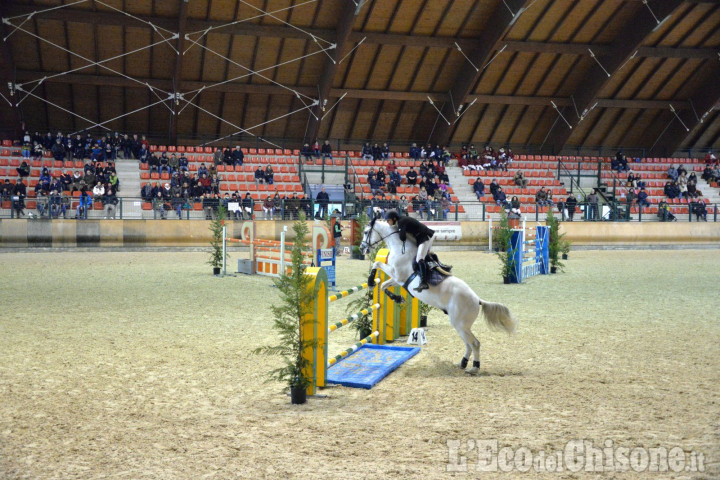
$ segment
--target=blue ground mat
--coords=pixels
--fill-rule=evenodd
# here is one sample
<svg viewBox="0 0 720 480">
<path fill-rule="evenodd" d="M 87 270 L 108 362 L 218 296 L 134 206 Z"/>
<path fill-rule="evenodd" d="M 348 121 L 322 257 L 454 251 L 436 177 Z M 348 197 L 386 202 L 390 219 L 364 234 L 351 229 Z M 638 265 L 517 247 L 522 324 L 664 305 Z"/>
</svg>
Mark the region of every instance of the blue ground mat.
<svg viewBox="0 0 720 480">
<path fill-rule="evenodd" d="M 327 383 L 336 384 L 350 387 L 370 389 L 381 380 L 409 359 L 418 353 L 421 349 L 417 347 L 405 347 L 382 345 L 367 344 L 329 368 L 327 372 Z"/>
</svg>

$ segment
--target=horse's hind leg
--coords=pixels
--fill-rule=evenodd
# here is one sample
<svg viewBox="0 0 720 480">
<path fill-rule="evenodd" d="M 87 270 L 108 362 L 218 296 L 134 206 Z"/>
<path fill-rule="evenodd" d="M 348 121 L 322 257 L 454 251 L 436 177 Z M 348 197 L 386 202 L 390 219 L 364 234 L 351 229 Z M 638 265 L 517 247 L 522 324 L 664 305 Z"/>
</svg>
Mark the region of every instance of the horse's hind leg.
<svg viewBox="0 0 720 480">
<path fill-rule="evenodd" d="M 474 335 L 471 330 L 471 327 L 474 319 L 469 320 L 460 315 L 460 318 L 451 318 L 451 322 L 466 346 L 466 352 L 459 366 L 464 369 L 467 365 L 469 361 L 470 352 L 472 351 L 473 357 L 473 366 L 466 372 L 469 374 L 476 374 L 479 372 L 480 362 L 480 342 Z"/>
</svg>

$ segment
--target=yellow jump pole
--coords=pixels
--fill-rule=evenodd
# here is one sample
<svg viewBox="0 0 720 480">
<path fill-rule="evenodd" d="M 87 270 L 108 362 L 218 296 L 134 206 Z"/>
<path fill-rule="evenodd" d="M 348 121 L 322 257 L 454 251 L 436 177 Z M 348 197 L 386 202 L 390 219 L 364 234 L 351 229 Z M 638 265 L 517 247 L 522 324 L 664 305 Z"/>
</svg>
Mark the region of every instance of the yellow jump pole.
<svg viewBox="0 0 720 480">
<path fill-rule="evenodd" d="M 312 381 L 307 390 L 307 395 L 315 395 L 317 387 L 324 387 L 326 380 L 327 356 L 328 310 L 328 281 L 326 272 L 323 268 L 315 267 L 307 267 L 304 273 L 312 278 L 308 287 L 313 293 L 313 302 L 308 307 L 308 313 L 304 316 L 301 328 L 302 340 L 315 340 L 314 345 L 306 348 L 302 356 L 310 362 L 306 376 Z"/>
</svg>

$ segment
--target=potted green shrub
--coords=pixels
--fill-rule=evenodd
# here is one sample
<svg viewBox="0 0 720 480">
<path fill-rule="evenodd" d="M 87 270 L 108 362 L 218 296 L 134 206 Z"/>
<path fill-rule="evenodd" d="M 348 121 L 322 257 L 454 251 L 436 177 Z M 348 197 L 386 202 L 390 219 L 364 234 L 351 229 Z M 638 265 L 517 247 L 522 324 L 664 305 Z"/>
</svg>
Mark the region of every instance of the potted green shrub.
<svg viewBox="0 0 720 480">
<path fill-rule="evenodd" d="M 213 268 L 213 275 L 219 275 L 223 264 L 223 229 L 227 215 L 227 211 L 223 205 L 219 206 L 215 220 L 212 220 L 210 224 L 210 230 L 212 234 L 212 238 L 210 243 L 211 247 L 210 258 L 208 262 Z"/>
<path fill-rule="evenodd" d="M 513 231 L 509 224 L 509 220 L 505 211 L 501 209 L 500 218 L 500 222 L 497 228 L 493 233 L 493 244 L 497 255 L 501 263 L 501 274 L 503 278 L 503 283 L 510 284 L 510 276 L 515 267 L 515 261 L 511 249 L 511 243 Z"/>
<path fill-rule="evenodd" d="M 427 322 L 430 311 L 434 308 L 430 305 L 420 301 L 419 304 L 419 314 L 420 318 L 419 323 L 419 327 L 423 328 L 427 326 Z"/>
<path fill-rule="evenodd" d="M 284 365 L 269 372 L 269 379 L 285 383 L 291 394 L 291 404 L 301 404 L 306 402 L 306 391 L 312 381 L 305 375 L 311 363 L 303 356 L 303 350 L 315 347 L 316 341 L 304 339 L 302 335 L 302 323 L 304 316 L 313 314 L 309 310 L 315 294 L 309 287 L 311 279 L 304 274 L 303 253 L 308 247 L 308 227 L 302 212 L 299 219 L 292 225 L 295 236 L 292 248 L 292 269 L 290 274 L 284 273 L 275 282 L 280 294 L 280 298 L 277 304 L 271 306 L 274 318 L 272 328 L 279 334 L 279 344 L 260 347 L 253 352 L 259 354 L 276 355 L 282 357 Z"/>
<path fill-rule="evenodd" d="M 350 314 L 354 314 L 369 308 L 374 304 L 373 297 L 373 288 L 369 287 L 350 301 L 346 307 L 346 313 Z M 369 313 L 354 321 L 351 325 L 358 333 L 361 340 L 372 333 L 372 314 Z M 377 252 L 381 248 L 380 244 L 369 252 L 368 275 L 372 274 L 373 266 Z M 353 250 L 360 247 L 354 246 Z M 363 259 L 366 257 L 363 254 Z"/>
<path fill-rule="evenodd" d="M 559 224 L 558 220 L 553 214 L 552 210 L 548 210 L 547 218 L 546 222 L 549 228 L 549 242 L 548 246 L 550 266 L 550 273 L 557 273 L 558 270 L 563 271 L 564 265 L 560 260 L 560 254 L 564 248 L 569 250 L 569 243 L 564 238 L 566 234 L 559 234 Z"/>
<path fill-rule="evenodd" d="M 361 260 L 365 260 L 365 255 L 361 251 L 359 247 L 362 241 L 362 236 L 365 229 L 369 222 L 369 217 L 364 213 L 366 212 L 361 212 L 354 220 L 356 223 L 356 233 L 353 239 L 352 255 L 351 253 L 352 258 Z M 374 262 L 374 256 L 371 256 L 371 258 Z"/>
</svg>

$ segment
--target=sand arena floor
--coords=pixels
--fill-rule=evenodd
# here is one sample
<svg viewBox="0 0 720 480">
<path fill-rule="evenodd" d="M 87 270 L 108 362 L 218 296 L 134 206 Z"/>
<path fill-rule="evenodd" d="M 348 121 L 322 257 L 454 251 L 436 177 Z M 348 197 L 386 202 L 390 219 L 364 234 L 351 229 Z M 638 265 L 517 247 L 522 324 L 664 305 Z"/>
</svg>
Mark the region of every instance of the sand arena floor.
<svg viewBox="0 0 720 480">
<path fill-rule="evenodd" d="M 303 406 L 292 406 L 278 383 L 265 383 L 265 373 L 278 364 L 277 359 L 252 355 L 250 350 L 272 341 L 270 305 L 278 296 L 267 277 L 214 278 L 205 264 L 206 254 L 194 252 L 144 252 L 0 253 L 0 479 L 114 479 L 291 478 L 314 479 L 360 478 L 387 479 L 486 478 L 720 478 L 720 257 L 717 250 L 679 251 L 578 251 L 571 254 L 566 273 L 513 286 L 501 285 L 496 257 L 480 252 L 446 252 L 441 257 L 485 299 L 507 304 L 521 323 L 516 336 L 490 331 L 479 320 L 474 328 L 482 343 L 482 376 L 469 377 L 454 366 L 464 352 L 462 343 L 441 312 L 432 313 L 424 350 L 370 391 L 335 387 Z M 522 470 L 522 453 L 562 452 L 570 441 L 584 439 L 604 448 L 606 440 L 621 448 L 679 447 L 701 461 L 704 472 L 616 472 L 618 463 L 604 473 L 585 472 L 523 473 L 516 468 L 508 472 L 477 473 L 478 453 L 474 440 L 497 441 L 498 448 L 508 447 Z M 338 269 L 339 285 L 348 288 L 364 281 L 367 263 L 341 258 Z M 354 331 L 346 328 L 332 335 L 331 353 L 350 344 Z M 468 472 L 449 472 L 463 455 Z M 333 319 L 343 318 L 344 308 L 333 309 Z M 641 450 L 633 465 L 642 469 Z"/>
</svg>

